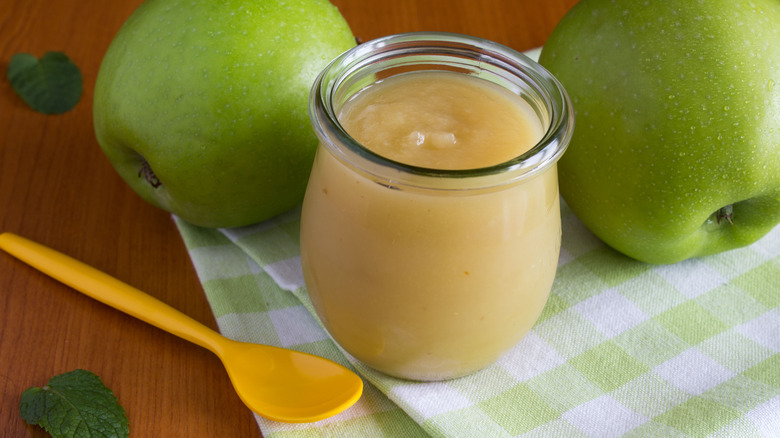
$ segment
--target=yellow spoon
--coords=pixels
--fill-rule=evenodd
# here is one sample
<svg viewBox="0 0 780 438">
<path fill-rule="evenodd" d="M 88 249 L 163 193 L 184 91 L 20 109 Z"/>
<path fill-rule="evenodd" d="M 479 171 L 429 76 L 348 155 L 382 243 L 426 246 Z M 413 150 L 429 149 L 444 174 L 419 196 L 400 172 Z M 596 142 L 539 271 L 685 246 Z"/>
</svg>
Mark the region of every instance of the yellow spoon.
<svg viewBox="0 0 780 438">
<path fill-rule="evenodd" d="M 38 270 L 95 299 L 184 339 L 208 349 L 221 359 L 240 398 L 251 410 L 268 419 L 285 422 L 312 422 L 330 417 L 353 405 L 361 397 L 363 386 L 362 380 L 347 368 L 323 358 L 277 347 L 239 342 L 226 338 L 166 304 L 106 274 L 61 253 L 11 233 L 1 233 L 0 248 Z"/>
</svg>

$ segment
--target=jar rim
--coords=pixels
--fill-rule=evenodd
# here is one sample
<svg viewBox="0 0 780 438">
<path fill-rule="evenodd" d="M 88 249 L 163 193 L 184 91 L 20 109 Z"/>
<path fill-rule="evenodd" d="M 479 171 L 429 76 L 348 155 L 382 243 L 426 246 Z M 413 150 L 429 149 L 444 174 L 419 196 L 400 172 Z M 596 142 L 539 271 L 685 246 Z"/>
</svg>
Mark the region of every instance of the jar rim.
<svg viewBox="0 0 780 438">
<path fill-rule="evenodd" d="M 574 130 L 574 113 L 570 99 L 563 86 L 549 71 L 525 55 L 508 47 L 486 39 L 462 34 L 442 32 L 409 32 L 382 37 L 360 44 L 336 57 L 318 75 L 312 87 L 309 100 L 309 112 L 312 125 L 321 143 L 342 162 L 375 179 L 384 180 L 386 185 L 459 190 L 500 186 L 523 180 L 552 166 L 566 150 Z M 491 166 L 463 169 L 439 169 L 412 165 L 396 161 L 373 152 L 349 135 L 338 120 L 334 100 L 339 89 L 356 72 L 385 60 L 421 54 L 434 55 L 444 60 L 447 55 L 453 57 L 452 67 L 462 68 L 479 73 L 492 69 L 522 82 L 540 97 L 549 120 L 542 138 L 529 150 L 509 160 Z M 442 179 L 455 182 L 441 185 Z"/>
</svg>

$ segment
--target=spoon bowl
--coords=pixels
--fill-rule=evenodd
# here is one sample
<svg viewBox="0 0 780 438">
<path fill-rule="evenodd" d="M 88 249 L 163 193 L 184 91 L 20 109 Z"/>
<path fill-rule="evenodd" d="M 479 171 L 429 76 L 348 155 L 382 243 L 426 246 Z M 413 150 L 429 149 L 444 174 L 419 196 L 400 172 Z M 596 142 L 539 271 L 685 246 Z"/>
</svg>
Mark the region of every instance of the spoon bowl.
<svg viewBox="0 0 780 438">
<path fill-rule="evenodd" d="M 321 357 L 277 347 L 236 341 L 225 337 L 157 299 L 71 257 L 12 233 L 1 233 L 0 248 L 43 273 L 101 302 L 189 341 L 208 349 L 218 356 L 225 367 L 233 385 L 242 401 L 255 413 L 271 420 L 294 423 L 318 421 L 335 415 L 353 405 L 361 397 L 363 386 L 362 380 L 346 367 Z"/>
</svg>

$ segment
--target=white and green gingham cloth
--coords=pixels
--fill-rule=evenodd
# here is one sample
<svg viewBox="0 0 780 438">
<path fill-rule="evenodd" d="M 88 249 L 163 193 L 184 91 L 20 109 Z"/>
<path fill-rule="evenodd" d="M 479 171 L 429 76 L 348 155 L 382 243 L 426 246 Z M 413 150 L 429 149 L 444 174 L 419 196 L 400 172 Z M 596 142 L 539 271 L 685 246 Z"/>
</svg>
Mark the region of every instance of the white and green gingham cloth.
<svg viewBox="0 0 780 438">
<path fill-rule="evenodd" d="M 308 424 L 283 424 L 256 417 L 265 437 L 491 437 L 780 437 L 780 226 L 749 247 L 666 266 L 649 265 L 629 259 L 608 248 L 583 226 L 564 203 L 562 207 L 563 233 L 559 269 L 548 304 L 532 332 L 495 364 L 473 375 L 449 381 L 422 383 L 390 378 L 356 363 L 336 346 L 316 318 L 304 287 L 299 258 L 300 209 L 254 226 L 235 229 L 204 229 L 176 220 L 222 333 L 237 340 L 275 345 L 324 356 L 353 368 L 364 378 L 365 392 L 355 406 L 330 419 Z"/>
</svg>

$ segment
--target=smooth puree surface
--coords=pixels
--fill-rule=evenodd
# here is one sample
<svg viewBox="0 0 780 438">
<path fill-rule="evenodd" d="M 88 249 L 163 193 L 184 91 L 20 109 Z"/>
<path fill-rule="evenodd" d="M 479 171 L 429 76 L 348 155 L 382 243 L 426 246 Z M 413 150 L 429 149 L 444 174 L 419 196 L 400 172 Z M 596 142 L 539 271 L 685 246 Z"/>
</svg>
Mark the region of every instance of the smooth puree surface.
<svg viewBox="0 0 780 438">
<path fill-rule="evenodd" d="M 493 189 L 469 193 L 387 186 L 387 181 L 377 180 L 358 172 L 321 145 L 312 171 L 303 208 L 301 228 L 301 259 L 308 292 L 321 320 L 337 342 L 360 361 L 390 375 L 417 380 L 440 380 L 468 374 L 487 366 L 518 342 L 536 321 L 546 303 L 557 266 L 560 238 L 560 212 L 556 169 L 554 165 L 530 179 Z M 474 81 L 481 90 L 483 80 L 452 78 L 452 73 L 407 74 L 398 84 L 413 98 L 395 105 L 369 104 L 374 101 L 385 102 L 380 83 L 364 96 L 375 114 L 363 119 L 364 110 L 346 109 L 342 123 L 352 127 L 351 115 L 364 120 L 360 135 L 367 147 L 374 148 L 371 138 L 380 138 L 392 148 L 406 149 L 404 161 L 439 168 L 433 157 L 440 156 L 438 144 L 407 146 L 405 131 L 448 135 L 452 131 L 458 140 L 444 149 L 461 158 L 447 161 L 449 166 L 479 167 L 505 161 L 534 146 L 542 130 L 539 120 L 523 109 L 511 110 L 493 91 L 460 90 Z M 532 135 L 519 135 L 517 129 L 486 122 L 497 118 L 504 125 L 531 126 Z M 402 94 L 398 89 L 387 89 L 394 99 Z M 444 108 L 431 102 L 438 95 Z M 418 78 L 424 91 L 416 94 Z M 451 123 L 454 131 L 442 126 Z"/>
<path fill-rule="evenodd" d="M 534 146 L 543 135 L 542 128 L 530 105 L 504 88 L 490 82 L 461 74 L 441 71 L 409 73 L 390 77 L 363 89 L 342 107 L 338 119 L 347 132 L 362 145 L 380 155 L 405 164 L 436 169 L 467 169 L 491 166 L 513 159 Z"/>
</svg>

